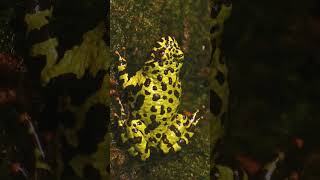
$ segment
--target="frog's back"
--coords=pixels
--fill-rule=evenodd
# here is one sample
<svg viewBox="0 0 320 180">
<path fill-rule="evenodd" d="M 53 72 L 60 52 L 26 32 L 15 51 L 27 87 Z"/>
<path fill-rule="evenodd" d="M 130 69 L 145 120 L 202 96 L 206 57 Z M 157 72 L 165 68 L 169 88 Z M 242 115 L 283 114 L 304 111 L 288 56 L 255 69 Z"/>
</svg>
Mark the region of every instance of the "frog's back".
<svg viewBox="0 0 320 180">
<path fill-rule="evenodd" d="M 137 86 L 138 91 L 131 93 L 131 106 L 132 117 L 136 119 L 141 119 L 147 126 L 150 125 L 150 128 L 154 128 L 160 125 L 168 124 L 171 120 L 174 114 L 175 114 L 180 103 L 181 91 L 181 82 L 179 78 L 179 74 L 182 63 L 183 54 L 176 42 L 172 37 L 162 38 L 163 41 L 157 43 L 160 47 L 154 47 L 151 53 L 151 57 L 137 73 L 140 74 L 139 82 Z"/>
</svg>

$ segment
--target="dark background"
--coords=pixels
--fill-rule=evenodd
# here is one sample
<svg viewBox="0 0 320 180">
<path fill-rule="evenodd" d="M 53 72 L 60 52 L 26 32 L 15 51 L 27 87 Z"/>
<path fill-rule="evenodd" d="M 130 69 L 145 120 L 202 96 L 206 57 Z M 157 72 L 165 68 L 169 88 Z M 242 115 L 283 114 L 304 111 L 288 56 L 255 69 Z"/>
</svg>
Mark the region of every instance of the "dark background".
<svg viewBox="0 0 320 180">
<path fill-rule="evenodd" d="M 233 9 L 231 18 L 226 22 L 223 45 L 229 64 L 231 95 L 231 110 L 227 136 L 225 140 L 226 151 L 246 154 L 263 162 L 270 158 L 270 152 L 284 151 L 287 156 L 285 166 L 292 170 L 310 172 L 308 167 L 312 161 L 314 168 L 319 167 L 319 150 L 318 131 L 320 127 L 319 115 L 320 86 L 319 82 L 320 69 L 320 2 L 315 0 L 301 1 L 294 0 L 280 1 L 273 0 L 263 1 L 233 1 Z M 319 176 L 306 176 L 305 179 L 318 179 Z M 297 141 L 304 142 L 302 147 L 298 148 Z"/>
</svg>

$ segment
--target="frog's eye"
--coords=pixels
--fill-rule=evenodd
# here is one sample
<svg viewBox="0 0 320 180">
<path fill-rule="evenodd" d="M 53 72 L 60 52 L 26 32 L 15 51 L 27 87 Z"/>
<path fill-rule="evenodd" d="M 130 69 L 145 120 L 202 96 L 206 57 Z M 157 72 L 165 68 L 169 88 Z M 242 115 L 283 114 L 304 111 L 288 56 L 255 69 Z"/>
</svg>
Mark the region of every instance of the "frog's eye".
<svg viewBox="0 0 320 180">
<path fill-rule="evenodd" d="M 178 144 L 182 145 L 180 144 L 186 144 L 186 141 L 183 139 L 179 139 Z"/>
</svg>

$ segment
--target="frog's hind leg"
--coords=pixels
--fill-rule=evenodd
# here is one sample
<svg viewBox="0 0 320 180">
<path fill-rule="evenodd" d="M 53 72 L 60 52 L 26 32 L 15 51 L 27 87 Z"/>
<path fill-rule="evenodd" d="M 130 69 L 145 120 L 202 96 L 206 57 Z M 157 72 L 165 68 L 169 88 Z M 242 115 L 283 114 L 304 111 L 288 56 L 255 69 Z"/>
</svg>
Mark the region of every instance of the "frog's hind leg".
<svg viewBox="0 0 320 180">
<path fill-rule="evenodd" d="M 120 110 L 121 114 L 119 117 L 117 114 L 118 120 L 118 126 L 120 130 L 120 134 L 122 142 L 124 143 L 128 143 L 130 146 L 129 150 L 128 148 L 129 153 L 133 156 L 137 156 L 139 153 L 142 160 L 146 160 L 150 155 L 150 150 L 148 146 L 147 147 L 147 142 L 145 137 L 145 133 L 146 125 L 140 120 L 134 120 L 128 121 L 129 118 L 127 113 L 125 113 L 125 108 L 122 103 L 120 99 L 118 98 L 117 100 L 120 106 Z"/>
<path fill-rule="evenodd" d="M 171 149 L 172 150 L 176 152 L 181 150 L 181 146 L 184 144 L 188 144 L 189 143 L 189 139 L 194 135 L 193 131 L 195 127 L 200 119 L 201 118 L 196 119 L 196 115 L 199 111 L 196 111 L 191 119 L 190 119 L 185 116 L 181 114 L 176 115 L 176 116 L 173 121 L 172 125 L 169 126 L 167 131 L 162 137 L 160 144 L 160 148 L 164 153 L 168 153 Z"/>
<path fill-rule="evenodd" d="M 128 150 L 131 155 L 135 156 L 140 155 L 141 160 L 145 160 L 150 157 L 150 149 L 149 149 L 147 141 L 145 137 L 145 133 L 146 125 L 140 120 L 133 120 L 130 122 L 126 123 L 126 134 L 121 136 L 125 138 L 131 146 Z"/>
</svg>

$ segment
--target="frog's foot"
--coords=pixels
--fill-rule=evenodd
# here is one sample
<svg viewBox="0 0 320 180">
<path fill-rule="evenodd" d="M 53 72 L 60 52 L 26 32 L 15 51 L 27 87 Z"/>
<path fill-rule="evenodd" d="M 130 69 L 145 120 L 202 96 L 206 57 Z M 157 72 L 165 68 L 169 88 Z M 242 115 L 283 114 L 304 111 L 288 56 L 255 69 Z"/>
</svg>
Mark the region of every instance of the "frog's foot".
<svg viewBox="0 0 320 180">
<path fill-rule="evenodd" d="M 127 115 L 128 116 L 125 112 L 124 107 L 120 99 L 121 98 L 116 98 L 116 100 L 117 100 L 120 107 L 120 115 L 116 114 L 118 113 L 113 113 L 113 116 L 118 118 L 118 127 L 120 131 L 120 134 L 122 142 L 124 143 L 128 141 L 128 139 L 126 131 L 127 123 L 128 119 Z"/>
<path fill-rule="evenodd" d="M 196 116 L 199 111 L 200 110 L 196 110 L 196 112 L 195 112 L 190 120 L 190 122 L 187 122 L 185 126 L 186 128 L 187 126 L 187 131 L 192 132 L 193 132 L 193 131 L 200 119 L 202 119 L 202 117 L 198 118 L 196 118 Z"/>
<path fill-rule="evenodd" d="M 120 110 L 121 114 L 120 119 L 122 119 L 128 115 L 129 114 L 125 113 L 125 109 L 120 99 L 121 98 L 116 98 L 116 100 L 117 100 L 120 107 Z"/>
<path fill-rule="evenodd" d="M 196 118 L 196 114 L 198 113 L 198 109 L 190 120 L 185 116 L 181 114 L 176 115 L 176 116 L 171 126 L 169 126 L 167 131 L 162 137 L 160 144 L 160 149 L 165 153 L 167 153 L 171 150 L 176 151 L 174 152 L 181 150 L 181 148 L 184 144 L 188 144 L 189 143 L 189 139 L 194 135 L 194 129 L 198 122 L 201 118 Z"/>
<path fill-rule="evenodd" d="M 131 147 L 128 149 L 129 153 L 133 156 L 135 156 L 139 155 L 141 159 L 142 160 L 146 160 L 150 155 L 150 150 L 148 146 L 147 141 L 145 137 L 145 131 L 146 125 L 140 120 L 132 120 L 131 122 L 125 123 L 126 127 L 125 126 L 126 132 L 126 133 L 121 134 L 122 140 L 126 140 L 123 142 L 129 142 Z"/>
<path fill-rule="evenodd" d="M 122 63 L 126 63 L 126 59 L 122 57 L 118 51 L 115 51 L 115 54 L 118 55 L 119 59 L 119 62 Z"/>
<path fill-rule="evenodd" d="M 119 65 L 117 67 L 118 72 L 121 74 L 125 74 L 126 72 L 127 63 L 126 59 L 122 57 L 118 51 L 115 51 L 115 54 L 118 55 L 119 59 L 118 57 Z"/>
<path fill-rule="evenodd" d="M 118 51 L 115 51 L 115 55 L 116 53 L 119 57 L 119 64 L 117 66 L 117 73 L 119 77 L 118 77 L 120 81 L 119 80 L 120 85 L 124 88 L 128 85 L 125 85 L 128 83 L 129 79 L 128 73 L 127 70 L 127 63 L 126 59 L 122 57 Z"/>
</svg>

